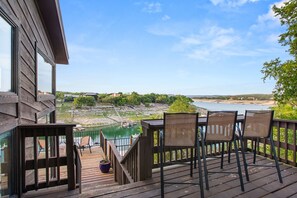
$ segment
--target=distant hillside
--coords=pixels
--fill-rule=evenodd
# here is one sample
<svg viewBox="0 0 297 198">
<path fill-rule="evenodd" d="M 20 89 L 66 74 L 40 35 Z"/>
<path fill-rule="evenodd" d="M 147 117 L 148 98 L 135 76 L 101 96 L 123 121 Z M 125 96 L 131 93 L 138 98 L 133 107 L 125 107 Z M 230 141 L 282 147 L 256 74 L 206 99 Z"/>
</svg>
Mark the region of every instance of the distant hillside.
<svg viewBox="0 0 297 198">
<path fill-rule="evenodd" d="M 273 100 L 273 95 L 271 94 L 245 94 L 241 95 L 195 95 L 187 96 L 193 99 L 213 99 L 230 100 Z"/>
</svg>

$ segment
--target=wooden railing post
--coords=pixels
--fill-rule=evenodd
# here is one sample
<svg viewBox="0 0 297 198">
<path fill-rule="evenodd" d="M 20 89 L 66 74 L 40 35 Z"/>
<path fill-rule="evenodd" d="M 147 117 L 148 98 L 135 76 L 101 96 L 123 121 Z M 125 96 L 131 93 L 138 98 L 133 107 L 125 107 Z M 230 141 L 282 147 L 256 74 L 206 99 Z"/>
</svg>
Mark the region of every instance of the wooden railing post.
<svg viewBox="0 0 297 198">
<path fill-rule="evenodd" d="M 148 159 L 147 156 L 151 156 L 145 151 L 147 151 L 146 149 L 147 141 L 147 137 L 140 137 L 140 140 L 138 144 L 138 149 L 137 164 L 138 170 L 137 168 L 138 174 L 137 172 L 138 177 L 138 181 L 142 181 L 146 179 L 147 172 L 149 172 L 149 170 L 147 170 L 149 166 L 147 166 L 146 160 Z"/>
<path fill-rule="evenodd" d="M 104 138 L 104 153 L 106 157 L 107 155 L 107 139 Z"/>
<path fill-rule="evenodd" d="M 145 179 L 153 178 L 152 177 L 152 169 L 154 160 L 153 143 L 154 139 L 153 138 L 153 130 L 142 127 L 143 135 L 145 138 L 146 136 L 146 143 L 144 147 L 141 149 L 145 150 L 145 155 L 146 157 L 145 162 L 146 160 L 145 171 Z"/>
<path fill-rule="evenodd" d="M 75 171 L 74 166 L 75 163 L 74 158 L 73 141 L 73 131 L 72 127 L 67 127 L 65 128 L 66 138 L 66 145 L 67 161 L 67 165 L 68 183 L 68 190 L 74 190 L 76 187 Z"/>
</svg>

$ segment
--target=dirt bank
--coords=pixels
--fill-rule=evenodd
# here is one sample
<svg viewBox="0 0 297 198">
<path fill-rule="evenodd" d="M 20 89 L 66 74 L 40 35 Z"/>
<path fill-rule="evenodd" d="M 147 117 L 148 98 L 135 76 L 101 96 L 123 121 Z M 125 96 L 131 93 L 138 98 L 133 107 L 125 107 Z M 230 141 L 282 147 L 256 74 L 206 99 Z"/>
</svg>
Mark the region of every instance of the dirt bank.
<svg viewBox="0 0 297 198">
<path fill-rule="evenodd" d="M 275 101 L 271 100 L 230 100 L 214 99 L 194 99 L 195 102 L 204 102 L 217 103 L 234 104 L 254 104 L 261 105 L 274 106 L 276 105 Z"/>
</svg>

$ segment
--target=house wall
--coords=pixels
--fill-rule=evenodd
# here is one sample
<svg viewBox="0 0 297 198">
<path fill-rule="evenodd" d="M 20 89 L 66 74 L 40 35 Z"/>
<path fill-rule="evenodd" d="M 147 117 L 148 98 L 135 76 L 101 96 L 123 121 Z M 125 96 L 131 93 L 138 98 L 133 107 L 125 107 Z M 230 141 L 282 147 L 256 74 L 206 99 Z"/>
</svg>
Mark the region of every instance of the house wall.
<svg viewBox="0 0 297 198">
<path fill-rule="evenodd" d="M 0 0 L 0 6 L 3 12 L 16 24 L 17 28 L 16 55 L 15 63 L 16 65 L 15 94 L 7 93 L 0 93 L 0 132 L 6 131 L 15 127 L 21 124 L 29 124 L 36 123 L 39 117 L 41 117 L 55 110 L 55 100 L 54 96 L 50 97 L 37 97 L 37 70 L 35 65 L 36 43 L 40 51 L 52 62 L 54 62 L 54 57 L 50 42 L 47 35 L 47 31 L 44 26 L 37 7 L 34 0 Z M 55 90 L 55 82 L 52 83 Z M 55 65 L 53 69 L 55 76 Z"/>
</svg>

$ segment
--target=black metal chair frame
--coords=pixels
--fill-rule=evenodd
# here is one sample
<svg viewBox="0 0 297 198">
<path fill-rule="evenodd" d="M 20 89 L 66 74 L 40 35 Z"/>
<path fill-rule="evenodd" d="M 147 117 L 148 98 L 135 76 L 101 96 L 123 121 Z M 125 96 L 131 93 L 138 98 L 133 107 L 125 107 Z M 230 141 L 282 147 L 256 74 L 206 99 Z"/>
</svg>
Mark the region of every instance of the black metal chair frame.
<svg viewBox="0 0 297 198">
<path fill-rule="evenodd" d="M 194 160 L 196 166 L 196 156 L 198 159 L 198 167 L 199 179 L 199 183 L 195 183 L 169 182 L 165 182 L 164 179 L 164 167 L 163 163 L 165 159 L 163 159 L 164 147 L 164 136 L 166 132 L 165 123 L 165 116 L 170 113 L 164 113 L 164 129 L 162 130 L 160 130 L 160 139 L 159 137 L 160 145 L 160 150 L 159 148 L 160 156 L 160 167 L 161 187 L 161 197 L 164 198 L 164 188 L 165 184 L 180 184 L 195 185 L 199 185 L 200 187 L 200 196 L 203 198 L 204 198 L 204 192 L 202 170 L 200 152 L 200 142 L 197 136 L 198 134 L 198 126 L 197 121 L 196 122 L 195 133 L 195 144 L 194 148 L 196 148 L 195 151 L 197 148 L 197 157 L 195 154 Z M 191 149 L 191 153 L 190 170 L 190 175 L 192 178 L 193 174 L 193 149 Z M 191 114 L 189 113 L 173 113 L 176 114 Z M 198 115 L 196 112 L 196 120 L 197 120 L 198 120 Z M 186 147 L 184 148 L 188 148 L 190 147 Z"/>
<path fill-rule="evenodd" d="M 206 130 L 204 134 L 203 135 L 203 130 L 201 130 L 201 137 L 203 137 L 202 140 L 201 139 L 203 149 L 202 150 L 203 159 L 205 163 L 205 167 L 204 169 L 205 173 L 205 177 L 206 189 L 209 190 L 208 174 L 211 173 L 215 173 L 234 174 L 238 174 L 239 176 L 241 188 L 242 191 L 244 191 L 244 187 L 243 178 L 241 170 L 241 167 L 239 158 L 238 147 L 235 136 L 235 131 L 237 115 L 237 111 L 208 111 L 207 115 L 207 119 Z M 223 169 L 223 161 L 225 149 L 224 146 L 225 142 L 229 143 L 229 145 L 234 144 L 235 151 L 236 155 L 236 159 L 238 171 L 237 172 L 225 171 L 219 171 L 221 172 L 215 171 L 209 171 L 207 170 L 206 159 L 206 146 L 205 146 L 208 142 L 212 143 L 222 143 L 221 160 L 220 168 Z M 233 113 L 235 114 L 234 118 L 233 135 L 231 141 L 217 140 L 219 141 L 206 141 L 207 131 L 208 124 L 209 120 L 209 115 L 212 113 Z M 245 157 L 244 160 L 245 162 Z"/>
<path fill-rule="evenodd" d="M 88 147 L 90 152 L 91 153 L 92 153 L 91 149 L 90 140 L 91 137 L 89 135 L 88 144 L 86 145 L 81 145 L 81 143 L 78 144 L 78 147 L 80 151 L 81 157 L 82 155 L 82 150 L 80 149 L 83 149 L 83 152 L 85 148 Z M 80 139 L 82 140 L 85 136 Z"/>
<path fill-rule="evenodd" d="M 246 148 L 244 144 L 243 138 L 249 138 L 244 136 L 244 132 L 246 121 L 247 120 L 246 117 L 248 112 L 252 112 L 256 113 L 260 111 L 256 111 L 246 110 L 245 115 L 245 119 L 243 127 L 243 132 L 237 124 L 237 129 L 239 133 L 239 137 L 241 145 L 243 157 L 244 159 L 244 166 L 246 174 L 246 178 L 248 182 L 249 180 L 249 175 L 247 169 L 248 166 L 270 167 L 276 167 L 279 181 L 281 182 L 279 183 L 283 183 L 283 181 L 281 175 L 280 169 L 274 143 L 273 139 L 272 124 L 274 111 L 270 111 L 271 113 L 269 129 L 269 133 L 267 137 L 252 137 L 253 160 L 253 164 L 248 164 L 246 163 L 245 154 Z M 269 139 L 272 151 L 273 156 L 272 156 L 275 162 L 275 165 L 262 165 L 256 164 L 256 152 L 257 144 L 259 144 L 259 138 Z M 230 162 L 230 149 L 229 147 L 228 161 Z"/>
</svg>

